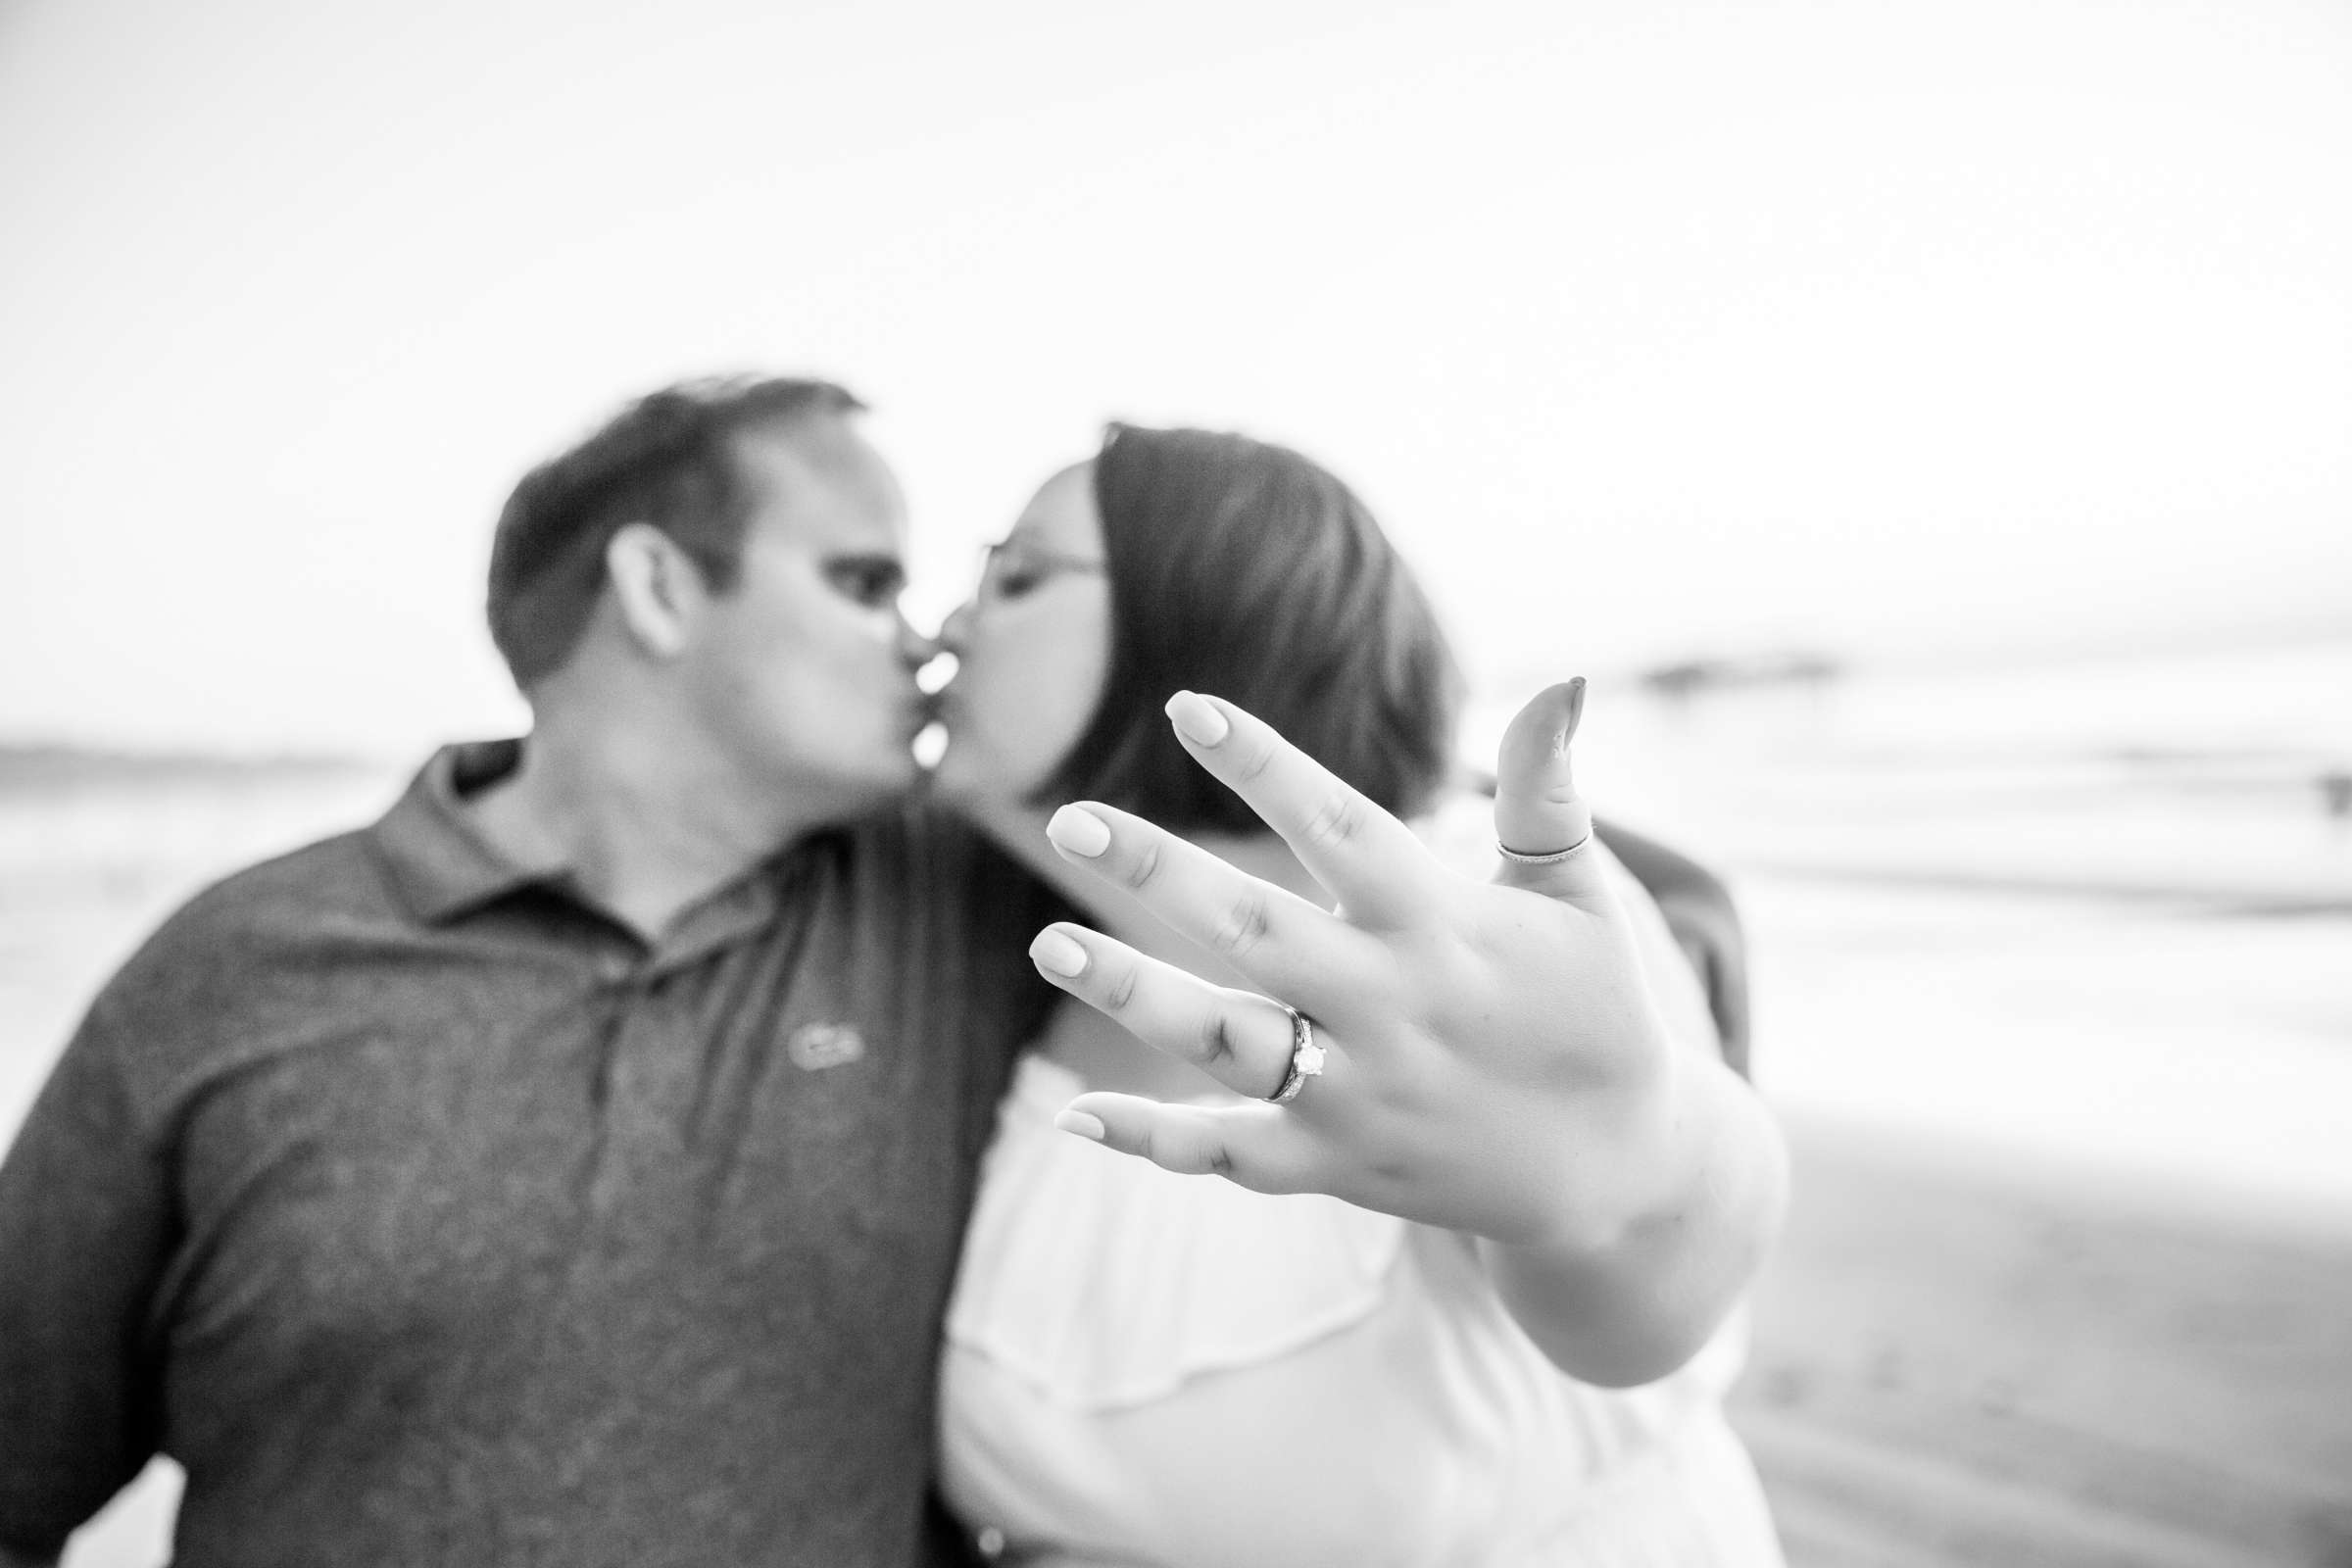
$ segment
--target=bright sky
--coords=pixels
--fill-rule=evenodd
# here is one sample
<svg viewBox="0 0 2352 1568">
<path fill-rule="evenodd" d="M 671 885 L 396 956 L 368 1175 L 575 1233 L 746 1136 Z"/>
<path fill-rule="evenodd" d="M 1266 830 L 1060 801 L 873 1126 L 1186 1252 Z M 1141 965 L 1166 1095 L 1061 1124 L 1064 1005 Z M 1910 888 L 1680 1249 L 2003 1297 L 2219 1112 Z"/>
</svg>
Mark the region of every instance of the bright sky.
<svg viewBox="0 0 2352 1568">
<path fill-rule="evenodd" d="M 630 394 L 679 374 L 738 367 L 827 372 L 865 395 L 916 506 L 918 611 L 935 616 L 1038 479 L 1087 449 L 1105 416 L 1223 424 L 1298 444 L 1357 483 L 1426 572 L 1478 671 L 1500 678 L 1801 643 L 1870 657 L 1949 659 L 2226 640 L 2352 626 L 2352 17 L 2336 0 L 1466 3 L 1380 9 L 1354 0 L 1192 0 L 1183 8 L 1033 0 L 968 5 L 232 0 L 12 0 L 0 7 L 0 734 L 404 751 L 515 721 L 477 613 L 489 523 L 514 477 Z"/>
</svg>

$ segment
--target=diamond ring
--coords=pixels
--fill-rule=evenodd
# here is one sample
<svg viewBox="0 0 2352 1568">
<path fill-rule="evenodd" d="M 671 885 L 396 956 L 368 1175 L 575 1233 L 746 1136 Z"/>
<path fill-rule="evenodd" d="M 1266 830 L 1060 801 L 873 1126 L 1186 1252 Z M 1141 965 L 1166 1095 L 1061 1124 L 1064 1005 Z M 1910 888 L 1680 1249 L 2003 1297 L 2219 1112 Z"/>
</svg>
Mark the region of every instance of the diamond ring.
<svg viewBox="0 0 2352 1568">
<path fill-rule="evenodd" d="M 1276 1104 L 1287 1104 L 1298 1097 L 1307 1079 L 1323 1073 L 1327 1054 L 1325 1048 L 1316 1043 L 1310 1023 L 1298 1010 L 1279 1003 L 1292 1022 L 1293 1049 L 1287 1073 L 1277 1092 L 1264 1098 Z"/>
</svg>

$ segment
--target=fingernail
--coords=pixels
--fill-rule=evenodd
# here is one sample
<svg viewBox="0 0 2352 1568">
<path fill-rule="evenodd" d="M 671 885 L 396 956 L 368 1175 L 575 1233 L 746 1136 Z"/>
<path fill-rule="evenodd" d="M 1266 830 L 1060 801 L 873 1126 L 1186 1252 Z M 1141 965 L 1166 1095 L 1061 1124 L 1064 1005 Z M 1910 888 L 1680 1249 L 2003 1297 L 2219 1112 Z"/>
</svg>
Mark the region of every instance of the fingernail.
<svg viewBox="0 0 2352 1568">
<path fill-rule="evenodd" d="M 1049 839 L 1058 847 L 1085 858 L 1099 857 L 1108 848 L 1111 838 L 1109 827 L 1102 819 L 1075 805 L 1065 805 L 1056 810 L 1045 829 Z"/>
<path fill-rule="evenodd" d="M 1088 962 L 1088 955 L 1083 947 L 1064 933 L 1050 928 L 1039 933 L 1028 950 L 1034 961 L 1047 970 L 1064 977 L 1074 977 L 1083 972 Z"/>
<path fill-rule="evenodd" d="M 1564 750 L 1568 742 L 1573 739 L 1580 724 L 1586 698 L 1587 682 L 1585 677 L 1578 675 L 1570 681 L 1568 712 L 1556 744 L 1557 749 Z"/>
<path fill-rule="evenodd" d="M 1187 738 L 1203 747 L 1213 747 L 1221 743 L 1229 733 L 1230 725 L 1225 715 L 1203 698 L 1189 691 L 1180 691 L 1169 700 L 1163 709 L 1174 724 Z"/>
<path fill-rule="evenodd" d="M 1091 1141 L 1102 1142 L 1105 1135 L 1105 1125 L 1098 1118 L 1088 1113 L 1070 1108 L 1065 1108 L 1054 1115 L 1054 1124 L 1057 1129 Z"/>
</svg>

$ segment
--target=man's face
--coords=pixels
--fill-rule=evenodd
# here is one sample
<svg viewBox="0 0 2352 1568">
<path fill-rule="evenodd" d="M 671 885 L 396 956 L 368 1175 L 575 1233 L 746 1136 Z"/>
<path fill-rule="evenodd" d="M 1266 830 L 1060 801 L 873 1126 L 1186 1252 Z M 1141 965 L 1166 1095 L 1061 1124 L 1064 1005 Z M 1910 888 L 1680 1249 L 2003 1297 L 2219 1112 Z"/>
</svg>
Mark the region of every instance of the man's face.
<svg viewBox="0 0 2352 1568">
<path fill-rule="evenodd" d="M 755 498 L 736 581 L 705 603 L 678 671 L 703 737 L 757 788 L 773 788 L 794 811 L 845 817 L 870 808 L 911 785 L 917 772 L 909 747 L 926 714 L 912 672 L 928 651 L 897 608 L 904 581 L 905 503 L 894 476 L 876 452 L 844 420 L 827 418 L 797 426 L 745 431 L 732 448 Z"/>
</svg>

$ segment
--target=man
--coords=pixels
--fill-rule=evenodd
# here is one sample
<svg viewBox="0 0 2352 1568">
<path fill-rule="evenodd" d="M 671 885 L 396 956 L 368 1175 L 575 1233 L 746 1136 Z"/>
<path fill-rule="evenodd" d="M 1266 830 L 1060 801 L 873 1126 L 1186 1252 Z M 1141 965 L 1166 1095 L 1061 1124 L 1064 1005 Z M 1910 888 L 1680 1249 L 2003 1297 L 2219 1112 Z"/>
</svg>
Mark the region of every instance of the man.
<svg viewBox="0 0 2352 1568">
<path fill-rule="evenodd" d="M 1020 952 L 1048 911 L 1027 880 L 945 823 L 897 810 L 924 709 L 911 674 L 929 651 L 899 614 L 905 504 L 839 387 L 780 379 L 659 392 L 520 483 L 500 520 L 491 568 L 490 625 L 534 711 L 529 742 L 446 749 L 380 822 L 234 876 L 178 911 L 101 992 L 0 1172 L 0 1559 L 42 1562 L 161 1446 L 186 1466 L 175 1563 L 905 1564 L 916 1555 L 931 1443 L 931 1364 L 973 1170 L 1010 1054 L 1047 996 Z"/>
</svg>

